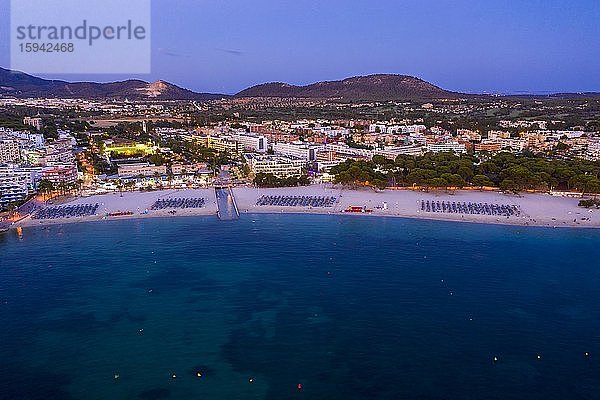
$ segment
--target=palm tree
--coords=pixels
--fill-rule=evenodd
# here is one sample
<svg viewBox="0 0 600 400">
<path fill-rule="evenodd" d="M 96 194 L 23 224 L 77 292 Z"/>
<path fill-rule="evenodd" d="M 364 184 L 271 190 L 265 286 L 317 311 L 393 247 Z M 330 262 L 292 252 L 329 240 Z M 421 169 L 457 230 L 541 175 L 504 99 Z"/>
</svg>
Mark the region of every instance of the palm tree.
<svg viewBox="0 0 600 400">
<path fill-rule="evenodd" d="M 134 191 L 135 185 L 135 181 L 130 181 L 126 183 L 126 186 L 128 190 L 133 191 Z"/>
<path fill-rule="evenodd" d="M 16 202 L 12 202 L 8 205 L 9 217 L 10 219 L 14 219 L 17 213 L 18 207 L 18 203 Z"/>
<path fill-rule="evenodd" d="M 46 195 L 51 193 L 54 189 L 54 185 L 51 181 L 47 180 L 41 180 L 38 185 L 38 192 L 40 192 L 43 196 L 43 201 L 46 201 Z"/>
<path fill-rule="evenodd" d="M 154 175 L 155 183 L 157 183 L 157 185 L 159 181 L 161 176 L 159 172 L 155 172 Z"/>
<path fill-rule="evenodd" d="M 60 195 L 65 195 L 67 188 L 67 183 L 64 181 L 60 181 L 58 185 L 58 187 Z"/>
<path fill-rule="evenodd" d="M 80 196 L 81 194 L 82 186 L 84 182 L 83 179 L 78 179 L 75 185 L 76 185 L 76 189 L 78 190 Z"/>
</svg>

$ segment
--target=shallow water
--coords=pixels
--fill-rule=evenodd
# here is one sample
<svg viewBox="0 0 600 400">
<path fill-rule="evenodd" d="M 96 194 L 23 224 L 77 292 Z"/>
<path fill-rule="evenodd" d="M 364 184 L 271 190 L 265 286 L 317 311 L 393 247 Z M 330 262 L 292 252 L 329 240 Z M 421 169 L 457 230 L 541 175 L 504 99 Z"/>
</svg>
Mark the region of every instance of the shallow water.
<svg viewBox="0 0 600 400">
<path fill-rule="evenodd" d="M 600 234 L 595 230 L 526 228 L 384 218 L 307 215 L 262 215 L 244 215 L 236 222 L 219 222 L 216 217 L 164 218 L 102 222 L 25 229 L 20 240 L 13 231 L 0 237 L 0 399 L 285 399 L 399 399 L 596 399 L 600 396 Z"/>
</svg>

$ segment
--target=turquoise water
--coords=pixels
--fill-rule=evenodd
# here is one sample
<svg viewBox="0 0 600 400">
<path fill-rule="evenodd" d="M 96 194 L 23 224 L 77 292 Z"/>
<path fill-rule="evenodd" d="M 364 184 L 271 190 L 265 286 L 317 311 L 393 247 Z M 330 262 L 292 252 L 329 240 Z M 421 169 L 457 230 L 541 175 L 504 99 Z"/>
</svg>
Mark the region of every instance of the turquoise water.
<svg viewBox="0 0 600 400">
<path fill-rule="evenodd" d="M 600 389 L 600 233 L 595 230 L 542 229 L 349 216 L 285 215 L 244 215 L 236 222 L 220 222 L 214 217 L 127 220 L 24 229 L 22 240 L 13 231 L 0 237 L 0 399 L 530 399 L 599 399 Z"/>
</svg>

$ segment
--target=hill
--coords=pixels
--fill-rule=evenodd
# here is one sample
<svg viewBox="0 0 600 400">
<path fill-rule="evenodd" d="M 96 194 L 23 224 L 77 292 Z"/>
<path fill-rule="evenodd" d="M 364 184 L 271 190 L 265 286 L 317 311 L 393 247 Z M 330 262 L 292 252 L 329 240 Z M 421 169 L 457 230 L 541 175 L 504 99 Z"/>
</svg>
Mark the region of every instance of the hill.
<svg viewBox="0 0 600 400">
<path fill-rule="evenodd" d="M 161 80 L 151 83 L 140 80 L 130 80 L 108 83 L 80 82 L 69 82 L 58 80 L 47 80 L 23 73 L 0 68 L 0 95 L 9 95 L 21 97 L 70 98 L 106 99 L 153 100 L 207 100 L 216 99 L 228 96 L 218 94 L 198 93 L 185 89 Z"/>
<path fill-rule="evenodd" d="M 447 91 L 428 82 L 412 76 L 387 74 L 380 74 L 376 75 L 359 76 L 337 81 L 331 81 L 319 82 L 304 86 L 297 86 L 284 83 L 268 83 L 254 86 L 237 93 L 235 97 L 281 97 L 312 98 L 340 98 L 347 101 L 359 100 L 382 101 L 392 100 L 435 99 L 447 99 L 458 98 L 468 96 L 458 93 Z"/>
<path fill-rule="evenodd" d="M 324 81 L 303 86 L 299 86 L 278 82 L 266 83 L 250 87 L 239 92 L 234 97 L 241 98 L 255 97 L 270 98 L 340 99 L 344 101 L 391 101 L 454 99 L 464 98 L 471 99 L 489 100 L 490 95 L 480 94 L 467 94 L 448 91 L 421 79 L 412 76 L 389 74 L 375 74 L 377 75 L 358 76 L 336 81 Z M 20 97 L 66 98 L 111 99 L 121 100 L 125 99 L 141 101 L 146 100 L 191 100 L 202 101 L 233 97 L 223 94 L 198 93 L 161 80 L 151 83 L 140 80 L 130 80 L 108 83 L 82 82 L 68 82 L 60 80 L 47 80 L 20 72 L 8 70 L 0 67 L 0 96 L 5 95 Z M 528 94 L 506 95 L 499 97 L 512 98 L 518 97 L 543 100 L 594 99 L 600 98 L 600 93 L 588 92 L 584 93 L 561 93 L 541 95 Z"/>
</svg>

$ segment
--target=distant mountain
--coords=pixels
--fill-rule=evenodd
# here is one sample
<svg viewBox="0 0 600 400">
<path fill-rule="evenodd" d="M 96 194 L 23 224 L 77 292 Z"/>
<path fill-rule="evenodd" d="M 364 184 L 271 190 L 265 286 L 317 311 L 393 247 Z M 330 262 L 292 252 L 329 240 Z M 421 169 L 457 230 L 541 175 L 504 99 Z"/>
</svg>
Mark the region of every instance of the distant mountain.
<svg viewBox="0 0 600 400">
<path fill-rule="evenodd" d="M 260 84 L 241 91 L 233 96 L 238 98 L 259 97 L 299 98 L 318 99 L 341 99 L 345 101 L 433 100 L 466 98 L 487 100 L 493 95 L 485 94 L 467 94 L 448 91 L 423 80 L 412 76 L 388 74 L 373 75 L 352 77 L 343 80 L 319 82 L 304 86 L 298 86 L 279 82 Z M 47 80 L 23 73 L 0 68 L 0 96 L 5 95 L 21 97 L 69 98 L 149 100 L 193 100 L 202 101 L 233 97 L 225 94 L 197 93 L 161 80 L 151 83 L 140 80 L 130 80 L 108 83 L 82 82 L 69 82 L 58 80 Z M 518 94 L 492 97 L 542 99 L 600 99 L 600 93 L 586 92 L 581 93 L 531 94 Z"/>
<path fill-rule="evenodd" d="M 433 99 L 449 99 L 471 96 L 448 91 L 418 78 L 404 75 L 379 74 L 377 75 L 359 76 L 337 81 L 331 81 L 319 82 L 304 86 L 297 86 L 284 83 L 268 83 L 254 86 L 237 93 L 235 97 L 255 97 L 338 98 L 349 101 L 356 100 L 381 101 L 396 100 L 407 100 L 418 99 L 422 100 Z"/>
<path fill-rule="evenodd" d="M 570 93 L 559 93 L 537 94 L 512 94 L 503 96 L 503 97 L 518 98 L 522 98 L 540 100 L 548 99 L 557 100 L 581 100 L 585 99 L 594 100 L 600 99 L 600 92 L 576 92 Z"/>
<path fill-rule="evenodd" d="M 0 95 L 10 95 L 20 97 L 72 98 L 107 99 L 154 100 L 195 100 L 199 101 L 217 99 L 228 96 L 219 94 L 197 93 L 160 80 L 152 83 L 139 80 L 129 80 L 118 82 L 108 83 L 76 82 L 72 83 L 58 80 L 48 80 L 36 77 L 23 73 L 0 68 Z"/>
</svg>

